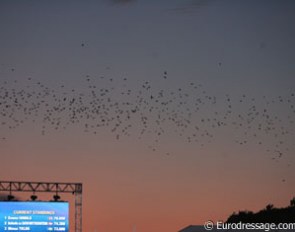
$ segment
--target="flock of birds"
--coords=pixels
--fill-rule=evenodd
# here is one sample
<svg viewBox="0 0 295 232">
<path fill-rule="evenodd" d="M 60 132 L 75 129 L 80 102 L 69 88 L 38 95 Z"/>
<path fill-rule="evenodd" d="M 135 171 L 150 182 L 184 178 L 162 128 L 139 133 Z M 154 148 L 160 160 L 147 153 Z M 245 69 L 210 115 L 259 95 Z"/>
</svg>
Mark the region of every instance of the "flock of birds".
<svg viewBox="0 0 295 232">
<path fill-rule="evenodd" d="M 221 134 L 232 142 L 240 146 L 250 145 L 265 146 L 266 150 L 272 153 L 271 159 L 278 161 L 285 153 L 289 152 L 289 147 L 292 143 L 291 139 L 294 135 L 295 105 L 295 93 L 287 93 L 283 96 L 271 97 L 262 96 L 254 98 L 245 94 L 233 97 L 228 94 L 218 97 L 208 93 L 200 83 L 192 82 L 174 88 L 168 85 L 168 74 L 165 70 L 160 78 L 163 82 L 167 82 L 166 88 L 160 88 L 158 84 L 153 85 L 151 81 L 144 81 L 136 86 L 126 78 L 115 79 L 103 76 L 97 77 L 86 75 L 83 79 L 83 86 L 78 88 L 70 88 L 65 85 L 60 85 L 57 89 L 30 78 L 23 80 L 3 80 L 0 86 L 0 132 L 16 129 L 28 121 L 34 122 L 40 126 L 40 133 L 45 136 L 50 130 L 64 130 L 73 125 L 79 125 L 84 132 L 97 135 L 104 127 L 113 134 L 115 139 L 120 139 L 125 136 L 130 136 L 140 139 L 153 139 L 148 146 L 154 152 L 163 139 L 172 135 L 177 136 L 185 142 L 203 147 L 213 142 L 217 134 Z M 0 139 L 4 142 L 7 138 L 3 133 Z M 170 151 L 165 154 L 170 155 Z"/>
</svg>

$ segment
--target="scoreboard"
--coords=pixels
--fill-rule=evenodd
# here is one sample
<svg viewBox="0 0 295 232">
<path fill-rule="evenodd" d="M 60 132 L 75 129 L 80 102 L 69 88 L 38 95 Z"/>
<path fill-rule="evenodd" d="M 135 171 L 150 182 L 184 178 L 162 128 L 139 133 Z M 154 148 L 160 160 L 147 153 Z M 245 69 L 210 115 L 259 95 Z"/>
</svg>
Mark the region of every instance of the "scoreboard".
<svg viewBox="0 0 295 232">
<path fill-rule="evenodd" d="M 69 202 L 14 202 L 6 201 L 4 202 L 0 202 L 0 232 L 17 231 L 43 232 L 52 231 L 58 231 L 69 232 Z"/>
</svg>

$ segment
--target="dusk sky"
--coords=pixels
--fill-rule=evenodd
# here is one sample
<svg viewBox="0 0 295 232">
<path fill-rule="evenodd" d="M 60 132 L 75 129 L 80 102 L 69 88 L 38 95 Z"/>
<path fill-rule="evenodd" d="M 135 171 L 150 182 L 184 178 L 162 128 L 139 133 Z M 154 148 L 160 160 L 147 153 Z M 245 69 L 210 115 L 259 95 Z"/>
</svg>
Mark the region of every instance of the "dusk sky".
<svg viewBox="0 0 295 232">
<path fill-rule="evenodd" d="M 291 0 L 158 0 L 49 0 L 0 0 L 0 180 L 33 181 L 82 182 L 84 188 L 83 197 L 83 231 L 128 232 L 135 228 L 141 232 L 175 232 L 188 225 L 201 224 L 208 220 L 226 220 L 234 211 L 245 210 L 258 211 L 270 203 L 278 207 L 285 207 L 294 196 L 295 176 L 295 63 L 295 2 Z"/>
</svg>

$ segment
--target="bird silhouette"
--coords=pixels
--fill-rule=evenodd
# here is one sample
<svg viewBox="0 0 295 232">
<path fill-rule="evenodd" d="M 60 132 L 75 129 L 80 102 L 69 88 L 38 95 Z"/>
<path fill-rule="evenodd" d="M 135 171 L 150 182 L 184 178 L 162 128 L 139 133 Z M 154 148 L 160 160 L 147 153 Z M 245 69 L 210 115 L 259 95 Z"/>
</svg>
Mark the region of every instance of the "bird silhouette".
<svg viewBox="0 0 295 232">
<path fill-rule="evenodd" d="M 101 76 L 95 78 L 87 74 L 83 78 L 84 88 L 70 88 L 65 84 L 58 84 L 58 88 L 54 88 L 30 77 L 24 80 L 24 84 L 20 85 L 16 80 L 6 80 L 2 82 L 0 89 L 0 131 L 13 130 L 19 127 L 28 121 L 41 123 L 40 133 L 45 136 L 51 130 L 62 131 L 74 125 L 80 125 L 85 133 L 99 134 L 102 128 L 107 128 L 116 140 L 131 136 L 143 140 L 153 136 L 155 140 L 148 145 L 153 152 L 157 151 L 162 140 L 168 135 L 173 134 L 180 137 L 183 142 L 203 147 L 214 142 L 217 133 L 224 131 L 231 131 L 232 143 L 241 146 L 257 145 L 271 151 L 274 156 L 272 160 L 277 161 L 283 158 L 291 145 L 289 141 L 294 131 L 295 101 L 294 92 L 274 97 L 260 96 L 253 97 L 249 94 L 236 95 L 226 94 L 222 97 L 211 94 L 201 84 L 193 82 L 185 83 L 175 88 L 171 87 L 168 80 L 164 88 L 160 88 L 156 83 L 145 80 L 135 86 L 125 77 L 120 79 L 113 77 Z M 163 71 L 164 79 L 167 79 L 167 71 Z M 281 108 L 284 110 L 279 112 L 274 109 Z M 2 140 L 6 140 L 7 135 L 3 135 Z M 171 154 L 170 150 L 164 154 Z M 273 141 L 271 146 L 268 141 Z"/>
</svg>

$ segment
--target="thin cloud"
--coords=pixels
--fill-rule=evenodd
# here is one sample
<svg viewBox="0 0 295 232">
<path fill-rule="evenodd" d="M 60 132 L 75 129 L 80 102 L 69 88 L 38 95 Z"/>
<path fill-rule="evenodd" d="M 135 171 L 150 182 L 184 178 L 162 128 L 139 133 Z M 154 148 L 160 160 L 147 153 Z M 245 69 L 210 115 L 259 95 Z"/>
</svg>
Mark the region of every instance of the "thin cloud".
<svg viewBox="0 0 295 232">
<path fill-rule="evenodd" d="M 110 0 L 111 3 L 116 4 L 128 4 L 136 2 L 136 0 Z"/>
<path fill-rule="evenodd" d="M 208 6 L 213 0 L 186 0 L 188 1 L 183 1 L 180 3 L 175 7 L 169 10 L 181 13 L 192 13 L 197 12 L 203 9 L 203 8 Z"/>
</svg>

